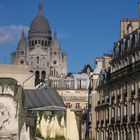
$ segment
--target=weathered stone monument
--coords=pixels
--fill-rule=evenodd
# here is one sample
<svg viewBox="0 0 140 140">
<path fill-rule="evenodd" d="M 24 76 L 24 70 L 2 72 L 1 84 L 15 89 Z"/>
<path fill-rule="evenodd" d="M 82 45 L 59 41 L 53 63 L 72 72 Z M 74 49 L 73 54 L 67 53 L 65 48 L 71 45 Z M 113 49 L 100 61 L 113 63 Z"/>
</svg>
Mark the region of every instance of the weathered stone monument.
<svg viewBox="0 0 140 140">
<path fill-rule="evenodd" d="M 26 106 L 25 99 L 22 87 L 18 85 L 16 80 L 11 78 L 0 78 L 0 140 L 30 140 L 29 135 L 29 129 L 30 128 L 26 127 L 26 114 L 27 110 Z"/>
</svg>

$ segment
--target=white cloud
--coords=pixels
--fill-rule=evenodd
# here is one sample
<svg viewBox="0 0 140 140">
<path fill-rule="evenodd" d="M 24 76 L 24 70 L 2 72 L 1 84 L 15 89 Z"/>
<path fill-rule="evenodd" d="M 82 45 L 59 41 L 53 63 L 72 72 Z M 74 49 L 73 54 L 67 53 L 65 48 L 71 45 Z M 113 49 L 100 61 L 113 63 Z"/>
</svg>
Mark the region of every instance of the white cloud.
<svg viewBox="0 0 140 140">
<path fill-rule="evenodd" d="M 18 42 L 18 41 L 21 36 L 21 33 L 24 29 L 25 35 L 26 35 L 29 29 L 29 27 L 21 25 L 11 25 L 9 26 L 0 26 L 0 45 L 5 44 L 12 42 L 16 42 L 14 41 Z"/>
</svg>

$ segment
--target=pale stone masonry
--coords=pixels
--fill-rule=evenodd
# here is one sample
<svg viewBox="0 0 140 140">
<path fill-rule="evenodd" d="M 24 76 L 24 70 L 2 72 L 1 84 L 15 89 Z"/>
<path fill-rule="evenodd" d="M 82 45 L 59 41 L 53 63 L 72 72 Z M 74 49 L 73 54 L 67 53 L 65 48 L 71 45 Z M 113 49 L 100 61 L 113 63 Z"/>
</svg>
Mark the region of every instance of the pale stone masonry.
<svg viewBox="0 0 140 140">
<path fill-rule="evenodd" d="M 114 43 L 112 59 L 109 63 L 110 67 L 101 71 L 97 88 L 98 96 L 98 101 L 95 109 L 96 113 L 96 140 L 140 140 L 140 29 L 139 27 L 135 30 L 128 31 L 125 35 L 121 36 L 120 40 Z M 138 24 L 138 19 L 136 27 L 134 24 L 135 20 L 127 20 L 128 22 L 132 21 L 131 29 L 135 29 Z"/>
<path fill-rule="evenodd" d="M 95 108 L 97 104 L 98 100 L 98 93 L 96 89 L 97 87 L 97 83 L 98 85 L 99 79 L 98 81 L 100 74 L 101 70 L 106 68 L 110 66 L 108 62 L 111 60 L 111 56 L 109 55 L 105 55 L 102 57 L 98 57 L 95 59 L 95 63 L 93 72 L 91 73 L 90 74 L 90 78 L 89 76 L 90 81 L 89 88 L 89 98 L 88 96 L 89 100 L 88 104 L 89 114 L 89 123 L 88 121 L 89 127 L 88 125 L 89 131 L 89 138 L 96 139 L 96 112 Z"/>
</svg>

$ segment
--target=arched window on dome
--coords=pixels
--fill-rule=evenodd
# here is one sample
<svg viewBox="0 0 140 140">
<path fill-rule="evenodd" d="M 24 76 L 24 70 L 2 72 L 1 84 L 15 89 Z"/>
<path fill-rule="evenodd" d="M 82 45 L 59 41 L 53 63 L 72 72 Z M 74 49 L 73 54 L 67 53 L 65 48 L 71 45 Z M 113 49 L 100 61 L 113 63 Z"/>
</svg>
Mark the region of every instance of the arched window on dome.
<svg viewBox="0 0 140 140">
<path fill-rule="evenodd" d="M 32 46 L 34 46 L 34 41 L 32 39 Z"/>
<path fill-rule="evenodd" d="M 38 44 L 41 44 L 40 40 L 38 40 Z"/>
<path fill-rule="evenodd" d="M 42 46 L 44 46 L 44 40 L 42 40 Z"/>
<path fill-rule="evenodd" d="M 47 46 L 47 41 L 45 41 L 45 46 Z"/>
<path fill-rule="evenodd" d="M 37 44 L 37 40 L 35 40 L 35 46 Z"/>
</svg>

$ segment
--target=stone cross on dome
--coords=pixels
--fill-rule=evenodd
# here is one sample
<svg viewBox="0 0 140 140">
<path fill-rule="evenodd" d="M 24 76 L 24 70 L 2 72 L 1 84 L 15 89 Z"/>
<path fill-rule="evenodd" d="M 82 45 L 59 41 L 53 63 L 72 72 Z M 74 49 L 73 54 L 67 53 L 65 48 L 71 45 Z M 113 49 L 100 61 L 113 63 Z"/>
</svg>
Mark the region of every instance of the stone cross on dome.
<svg viewBox="0 0 140 140">
<path fill-rule="evenodd" d="M 140 28 L 140 0 L 138 2 L 138 14 L 139 26 Z"/>
<path fill-rule="evenodd" d="M 25 36 L 24 30 L 22 30 L 21 37 L 22 38 L 26 37 Z"/>
<path fill-rule="evenodd" d="M 39 11 L 38 10 L 39 14 L 43 15 L 42 14 L 42 10 L 43 8 L 42 4 L 42 0 L 40 0 L 39 3 L 38 9 Z"/>
</svg>

